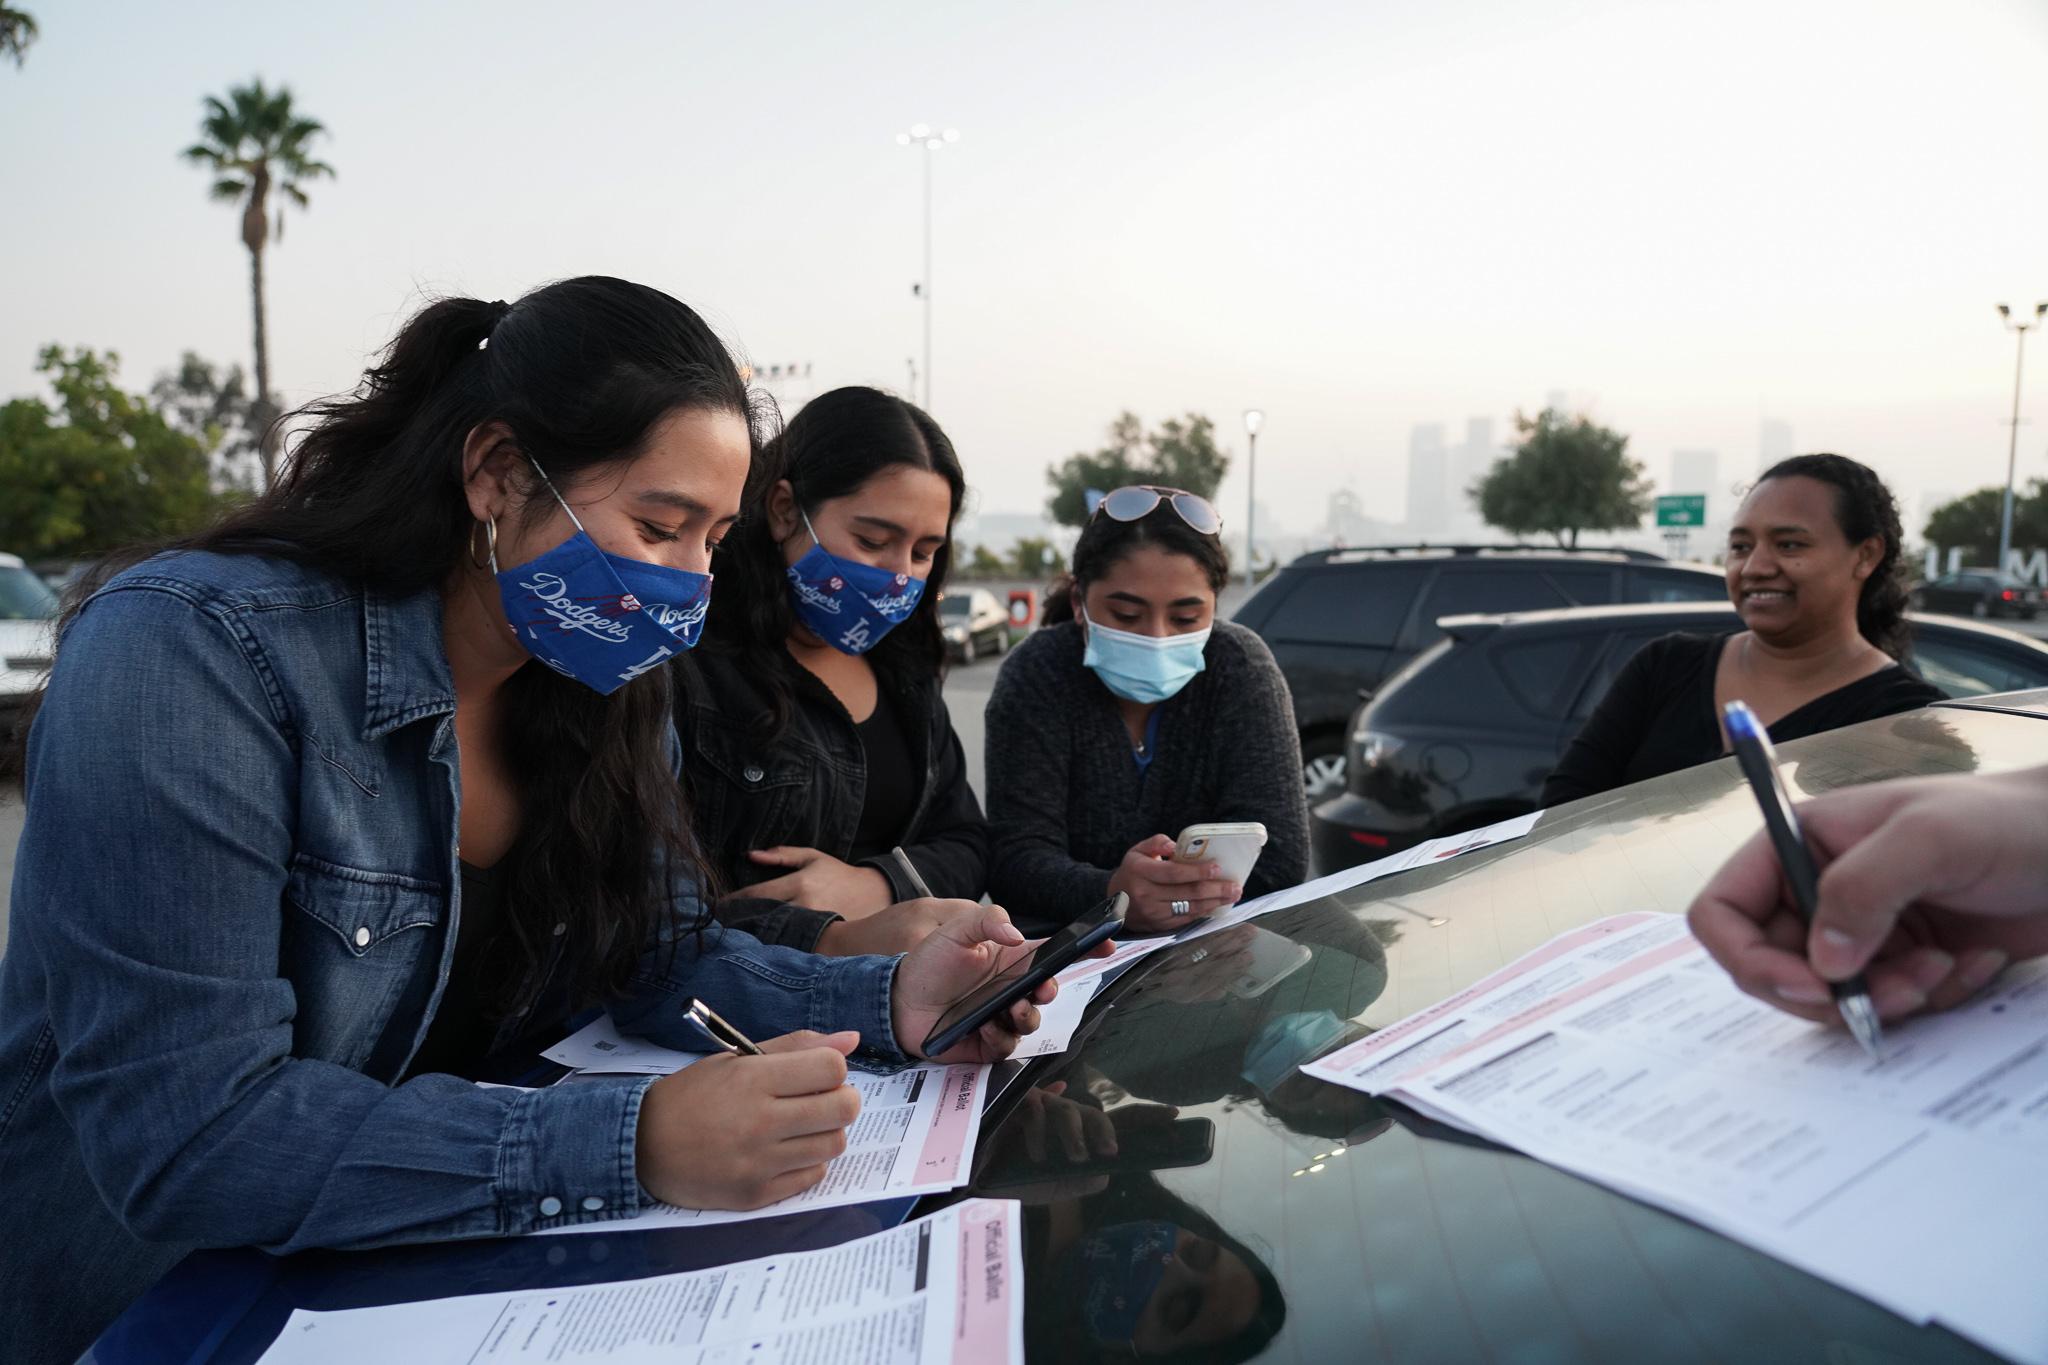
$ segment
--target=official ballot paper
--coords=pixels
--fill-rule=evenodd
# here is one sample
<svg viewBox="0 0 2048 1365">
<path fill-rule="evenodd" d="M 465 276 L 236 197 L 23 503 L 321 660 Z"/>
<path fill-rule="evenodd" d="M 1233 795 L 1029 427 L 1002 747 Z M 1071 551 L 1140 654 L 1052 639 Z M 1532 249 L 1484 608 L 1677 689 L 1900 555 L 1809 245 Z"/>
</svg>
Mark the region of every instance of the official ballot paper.
<svg viewBox="0 0 2048 1365">
<path fill-rule="evenodd" d="M 545 1229 L 532 1235 L 615 1232 L 742 1221 L 822 1208 L 944 1192 L 967 1184 L 985 1101 L 990 1066 L 924 1064 L 885 1074 L 849 1071 L 848 1082 L 861 1096 L 861 1112 L 849 1130 L 847 1150 L 827 1164 L 825 1178 L 813 1188 L 760 1209 L 745 1212 L 689 1209 L 659 1203 L 632 1218 L 592 1222 Z M 700 1060 L 700 1055 L 675 1051 L 620 1033 L 607 1015 L 602 1017 L 541 1054 L 562 1064 L 583 1067 L 570 1081 L 619 1076 L 668 1074 Z"/>
<path fill-rule="evenodd" d="M 552 1290 L 525 1290 L 338 1311 L 294 1311 L 259 1365 L 335 1365 L 380 1360 L 418 1365 L 480 1365 L 484 1362 L 659 1362 L 663 1365 L 798 1365 L 843 1361 L 874 1365 L 998 1365 L 1023 1361 L 1020 1206 L 1010 1201 L 970 1200 L 925 1218 L 833 1248 L 785 1254 L 706 1270 Z"/>
<path fill-rule="evenodd" d="M 1972 1002 L 1949 1013 L 1887 1026 L 1883 1059 L 1869 1060 L 1844 1030 L 1813 1025 L 1744 996 L 1673 915 L 1639 914 L 1610 917 L 1558 938 L 1435 1006 L 1301 1067 L 1310 1075 L 1410 1104 L 1414 1109 L 1688 1217 L 1924 1323 L 1934 1321 L 2018 1360 L 2048 1365 L 2048 961 L 2015 965 Z"/>
</svg>

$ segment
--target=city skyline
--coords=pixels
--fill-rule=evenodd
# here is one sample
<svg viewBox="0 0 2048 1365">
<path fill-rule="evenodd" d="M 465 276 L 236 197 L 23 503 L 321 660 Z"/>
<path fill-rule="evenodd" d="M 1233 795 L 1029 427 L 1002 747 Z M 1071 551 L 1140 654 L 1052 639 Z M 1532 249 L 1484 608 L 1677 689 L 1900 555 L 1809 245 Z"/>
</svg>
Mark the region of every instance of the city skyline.
<svg viewBox="0 0 2048 1365">
<path fill-rule="evenodd" d="M 1636 4 L 1597 0 L 1338 10 L 1289 0 L 1255 16 L 1220 3 L 1183 6 L 1168 30 L 1145 14 L 1062 5 L 958 13 L 935 25 L 915 10 L 767 4 L 737 12 L 625 4 L 563 23 L 535 5 L 359 6 L 348 20 L 247 2 L 168 12 L 128 0 L 94 12 L 51 11 L 25 66 L 0 72 L 0 120 L 39 134 L 0 143 L 0 181 L 52 191 L 7 226 L 10 258 L 38 262 L 0 285 L 0 398 L 47 392 L 33 358 L 49 342 L 119 351 L 126 387 L 141 391 L 185 349 L 248 368 L 247 265 L 233 218 L 175 153 L 195 135 L 200 97 L 260 73 L 333 131 L 317 150 L 337 167 L 267 260 L 278 396 L 293 404 L 350 386 L 404 313 L 441 291 L 509 298 L 552 277 L 598 270 L 656 283 L 696 306 L 752 361 L 814 364 L 813 387 L 858 382 L 904 391 L 921 345 L 919 166 L 892 139 L 918 120 L 961 128 L 963 140 L 934 158 L 935 413 L 963 455 L 981 510 L 1033 514 L 1045 501 L 1044 467 L 1096 443 L 1115 414 L 1208 413 L 1238 460 L 1218 496 L 1235 524 L 1244 520 L 1243 408 L 1261 407 L 1260 488 L 1302 490 L 1276 510 L 1286 526 L 1317 525 L 1330 492 L 1351 488 L 1370 520 L 1406 520 L 1411 427 L 1483 414 L 1498 434 L 1568 384 L 1573 408 L 1623 432 L 1654 474 L 1674 449 L 1716 449 L 1731 481 L 1770 422 L 1877 466 L 1910 508 L 1928 491 L 2001 483 L 2014 349 L 1992 306 L 2048 298 L 2048 184 L 2019 173 L 2047 116 L 2048 7 L 2011 0 L 1933 11 L 1901 0 Z M 2048 474 L 2048 359 L 2027 380 L 2019 478 Z"/>
</svg>

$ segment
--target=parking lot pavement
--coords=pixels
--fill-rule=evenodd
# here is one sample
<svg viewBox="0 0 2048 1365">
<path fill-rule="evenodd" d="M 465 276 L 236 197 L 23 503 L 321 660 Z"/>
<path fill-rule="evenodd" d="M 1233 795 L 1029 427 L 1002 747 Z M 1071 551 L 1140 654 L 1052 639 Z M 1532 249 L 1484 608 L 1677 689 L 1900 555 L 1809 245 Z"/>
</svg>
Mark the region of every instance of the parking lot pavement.
<svg viewBox="0 0 2048 1365">
<path fill-rule="evenodd" d="M 956 732 L 963 746 L 970 785 L 979 799 L 985 800 L 984 769 L 984 711 L 1003 658 L 989 658 L 967 665 L 955 665 L 948 671 L 943 688 L 943 696 Z"/>
<path fill-rule="evenodd" d="M 24 811 L 19 788 L 11 784 L 0 784 L 0 952 L 4 952 L 7 940 L 8 910 L 16 848 L 24 821 Z"/>
</svg>

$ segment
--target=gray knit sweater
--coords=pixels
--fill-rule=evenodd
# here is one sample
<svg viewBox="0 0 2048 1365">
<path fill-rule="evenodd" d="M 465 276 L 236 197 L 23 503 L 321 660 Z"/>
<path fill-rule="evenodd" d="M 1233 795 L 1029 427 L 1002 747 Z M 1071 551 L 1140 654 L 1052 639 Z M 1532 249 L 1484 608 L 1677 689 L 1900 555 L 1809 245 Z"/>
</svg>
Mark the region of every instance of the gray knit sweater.
<svg viewBox="0 0 2048 1365">
<path fill-rule="evenodd" d="M 986 808 L 994 839 L 989 891 L 1027 933 L 1041 933 L 1070 920 L 1104 898 L 1111 873 L 1131 846 L 1157 833 L 1175 837 L 1191 823 L 1256 820 L 1266 824 L 1269 838 L 1245 890 L 1246 899 L 1301 882 L 1307 874 L 1308 839 L 1299 747 L 1288 688 L 1263 640 L 1245 628 L 1218 620 L 1205 651 L 1205 669 L 1161 707 L 1152 762 L 1141 772 L 1112 694 L 1084 665 L 1080 625 L 1069 622 L 1037 631 L 1005 660 L 986 709 Z"/>
</svg>

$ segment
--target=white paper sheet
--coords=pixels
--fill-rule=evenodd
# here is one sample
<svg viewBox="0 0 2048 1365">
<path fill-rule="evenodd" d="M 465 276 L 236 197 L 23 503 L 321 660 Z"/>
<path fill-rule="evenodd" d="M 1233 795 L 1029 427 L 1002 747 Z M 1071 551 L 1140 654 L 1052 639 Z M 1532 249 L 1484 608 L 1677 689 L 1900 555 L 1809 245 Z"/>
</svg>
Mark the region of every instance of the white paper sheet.
<svg viewBox="0 0 2048 1365">
<path fill-rule="evenodd" d="M 573 1070 L 617 1074 L 668 1075 L 701 1059 L 706 1053 L 681 1051 L 656 1045 L 644 1039 L 621 1033 L 608 1014 L 600 1014 L 596 1020 L 541 1053 L 543 1057 Z"/>
<path fill-rule="evenodd" d="M 785 1254 L 711 1269 L 616 1283 L 479 1295 L 333 1312 L 294 1311 L 260 1365 L 354 1365 L 366 1361 L 401 1361 L 411 1365 L 481 1365 L 486 1362 L 609 1362 L 616 1365 L 798 1364 L 855 1360 L 867 1365 L 1004 1365 L 1023 1361 L 1020 1206 L 1010 1201 L 970 1200 L 902 1226 L 830 1249 Z"/>
<path fill-rule="evenodd" d="M 697 1226 L 779 1216 L 793 1212 L 943 1192 L 968 1183 L 991 1068 L 985 1065 L 921 1065 L 884 1075 L 854 1072 L 847 1079 L 861 1096 L 862 1110 L 848 1132 L 848 1149 L 828 1164 L 824 1180 L 805 1192 L 752 1211 L 686 1209 L 660 1203 L 634 1217 L 547 1229 L 529 1235 L 639 1231 L 655 1228 Z"/>
<path fill-rule="evenodd" d="M 2018 1359 L 2048 1365 L 2048 1302 L 2039 1291 L 2048 1252 L 2048 961 L 2016 966 L 1976 1000 L 1953 1012 L 1892 1027 L 1882 1060 L 1868 1060 L 1844 1031 L 1810 1024 L 1744 996 L 1674 917 L 1642 914 L 1606 919 L 1556 939 L 1444 1002 L 1303 1067 L 1310 1075 L 1407 1102 L 1423 1112 L 1692 1218 L 1923 1322 L 1933 1320 Z"/>
</svg>

